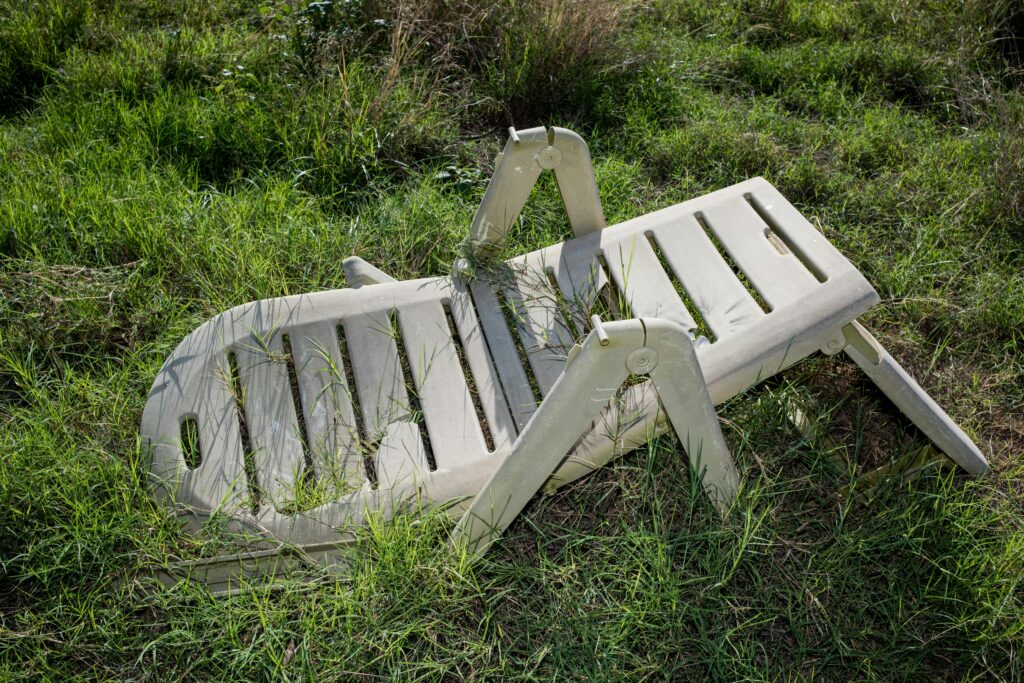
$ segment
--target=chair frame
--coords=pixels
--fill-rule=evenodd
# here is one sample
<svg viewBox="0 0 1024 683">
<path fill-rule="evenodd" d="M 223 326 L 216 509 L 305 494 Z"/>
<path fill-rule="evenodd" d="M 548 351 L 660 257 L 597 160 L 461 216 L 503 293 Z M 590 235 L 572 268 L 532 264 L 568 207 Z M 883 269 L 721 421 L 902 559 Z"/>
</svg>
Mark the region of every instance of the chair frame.
<svg viewBox="0 0 1024 683">
<path fill-rule="evenodd" d="M 829 354 L 845 352 L 904 414 L 946 454 L 972 475 L 990 470 L 983 453 L 855 318 L 879 299 L 853 267 L 792 208 L 785 216 L 808 248 L 817 259 L 804 262 L 813 271 L 817 262 L 836 266 L 838 274 L 824 291 L 847 292 L 844 305 L 825 295 L 808 298 L 806 305 L 784 306 L 713 345 L 693 332 L 691 320 L 646 311 L 623 320 L 602 320 L 597 314 L 589 317 L 589 332 L 560 359 L 541 403 L 531 412 L 516 416 L 516 430 L 485 478 L 474 474 L 457 482 L 477 492 L 457 500 L 419 500 L 431 504 L 447 504 L 452 514 L 462 514 L 451 535 L 452 548 L 477 556 L 485 552 L 537 492 L 565 484 L 648 439 L 662 425 L 674 430 L 708 496 L 720 512 L 726 515 L 743 485 L 721 431 L 714 406 L 762 379 L 764 367 L 774 373 L 819 350 Z M 605 222 L 588 147 L 578 135 L 566 129 L 540 127 L 511 133 L 470 228 L 466 257 L 456 262 L 450 287 L 485 296 L 476 277 L 490 268 L 542 172 L 553 170 L 577 242 L 589 249 L 601 240 Z M 270 543 L 253 551 L 204 561 L 173 563 L 156 573 L 163 583 L 200 579 L 215 592 L 233 592 L 242 578 L 293 570 L 307 560 L 338 567 L 355 536 L 339 532 L 336 542 L 302 532 L 305 520 L 285 523 L 281 515 L 257 518 L 238 513 L 242 528 L 257 528 Z M 182 382 L 176 366 L 217 341 L 217 334 L 231 335 L 265 315 L 260 302 L 222 314 L 185 340 L 158 375 L 143 420 L 143 436 L 154 454 L 151 474 L 158 497 L 176 507 L 175 488 L 186 469 L 181 463 L 182 446 L 161 442 L 173 406 L 165 394 Z M 425 494 L 409 461 L 426 462 L 415 426 L 408 418 L 396 418 L 387 425 L 376 455 L 389 500 L 367 491 L 367 507 L 390 514 Z M 654 392 L 630 386 L 632 400 L 644 416 L 615 438 L 592 438 L 601 420 L 614 419 L 615 400 L 628 378 L 638 375 L 648 377 Z M 397 297 L 402 284 L 356 256 L 342 263 L 351 288 Z M 339 298 L 333 292 L 267 302 L 267 311 L 308 312 Z M 506 324 L 494 313 L 478 313 L 484 341 L 498 365 L 501 346 L 486 329 Z M 708 196 L 762 196 L 767 182 L 757 179 Z M 760 207 L 766 222 L 765 236 L 772 240 L 778 219 L 766 214 L 771 206 Z M 190 510 L 202 520 L 217 510 Z M 573 255 L 558 247 L 553 253 L 564 261 Z M 424 292 L 436 285 L 425 279 Z M 656 213 L 635 220 L 652 221 Z M 545 250 L 522 258 L 527 262 Z M 514 353 L 506 341 L 505 354 Z"/>
</svg>

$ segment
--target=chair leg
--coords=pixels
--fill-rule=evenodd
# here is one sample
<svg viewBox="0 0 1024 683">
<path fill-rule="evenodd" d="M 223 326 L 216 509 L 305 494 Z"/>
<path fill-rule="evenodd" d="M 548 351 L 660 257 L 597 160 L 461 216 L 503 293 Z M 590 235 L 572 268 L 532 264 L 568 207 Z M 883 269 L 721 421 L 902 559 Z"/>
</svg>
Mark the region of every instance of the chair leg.
<svg viewBox="0 0 1024 683">
<path fill-rule="evenodd" d="M 657 349 L 660 357 L 657 365 L 650 373 L 659 398 L 674 429 L 690 460 L 692 476 L 702 477 L 705 491 L 723 515 L 734 500 L 739 489 L 740 478 L 727 445 L 691 339 L 676 325 L 660 319 L 645 319 L 648 346 Z"/>
<path fill-rule="evenodd" d="M 854 321 L 843 329 L 846 344 L 844 351 L 868 376 L 889 399 L 940 449 L 971 475 L 987 474 L 991 470 L 985 457 L 969 437 L 917 383 L 907 373 L 860 323 Z"/>
<path fill-rule="evenodd" d="M 386 273 L 368 263 L 360 257 L 355 256 L 351 256 L 343 260 L 342 264 L 349 286 L 354 289 L 359 287 L 390 282 L 396 282 L 394 278 Z"/>
<path fill-rule="evenodd" d="M 637 319 L 604 324 L 595 319 L 594 329 L 580 346 L 571 351 L 564 371 L 490 478 L 458 523 L 453 534 L 452 544 L 472 555 L 482 555 L 558 468 L 579 437 L 591 428 L 594 420 L 631 373 L 651 375 L 675 430 L 693 463 L 693 476 L 702 476 L 704 487 L 720 511 L 726 511 L 738 488 L 738 478 L 689 337 L 678 324 L 662 319 Z"/>
</svg>

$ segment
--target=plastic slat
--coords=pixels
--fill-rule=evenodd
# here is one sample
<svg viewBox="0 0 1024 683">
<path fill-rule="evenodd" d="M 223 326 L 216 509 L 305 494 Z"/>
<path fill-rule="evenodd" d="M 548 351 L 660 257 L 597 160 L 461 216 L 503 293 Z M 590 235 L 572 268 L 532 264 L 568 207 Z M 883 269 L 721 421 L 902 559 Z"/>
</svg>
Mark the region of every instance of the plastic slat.
<svg viewBox="0 0 1024 683">
<path fill-rule="evenodd" d="M 558 263 L 555 269 L 555 278 L 563 297 L 568 304 L 574 328 L 577 334 L 582 337 L 586 333 L 589 317 L 589 313 L 601 291 L 608 283 L 608 279 L 597 258 L 598 254 L 600 233 L 593 234 L 564 243 L 559 251 Z"/>
<path fill-rule="evenodd" d="M 782 253 L 771 244 L 765 235 L 768 226 L 744 199 L 738 198 L 703 208 L 704 220 L 736 263 L 770 307 L 774 310 L 808 295 L 809 291 L 819 284 L 814 277 L 792 253 Z"/>
<path fill-rule="evenodd" d="M 509 329 L 496 293 L 488 283 L 475 278 L 468 286 L 479 317 L 480 325 L 495 364 L 517 431 L 521 431 L 536 409 L 537 405 L 525 370 L 520 362 L 517 349 L 513 337 L 514 332 Z"/>
<path fill-rule="evenodd" d="M 542 395 L 548 394 L 563 371 L 568 350 L 574 343 L 573 336 L 567 327 L 560 309 L 559 293 L 548 279 L 544 263 L 526 263 L 515 271 L 514 282 L 504 290 L 515 310 L 516 326 Z"/>
<path fill-rule="evenodd" d="M 455 280 L 449 308 L 464 349 L 468 371 L 472 374 L 478 397 L 488 422 L 495 450 L 499 451 L 512 443 L 516 437 L 517 430 L 489 352 L 487 341 L 484 337 L 481 323 L 477 320 L 466 284 L 460 280 Z M 513 346 L 511 359 L 515 361 L 515 350 Z"/>
<path fill-rule="evenodd" d="M 719 253 L 698 222 L 691 214 L 672 222 L 653 227 L 652 233 L 667 262 L 715 336 L 720 338 L 763 317 L 764 313 Z"/>
<path fill-rule="evenodd" d="M 390 423 L 408 419 L 410 414 L 408 396 L 406 391 L 396 342 L 391 328 L 390 311 L 383 311 L 344 318 L 343 324 L 365 430 L 364 438 L 369 442 L 379 441 Z"/>
<path fill-rule="evenodd" d="M 608 269 L 630 307 L 631 314 L 635 317 L 658 317 L 672 320 L 692 332 L 697 326 L 662 267 L 656 254 L 643 233 L 637 233 L 605 248 L 605 257 Z"/>
<path fill-rule="evenodd" d="M 439 469 L 461 466 L 482 456 L 486 451 L 482 432 L 454 344 L 450 336 L 447 319 L 440 303 L 434 302 L 399 308 L 398 318 L 421 408 L 423 412 L 432 449 Z"/>
<path fill-rule="evenodd" d="M 379 489 L 390 489 L 393 496 L 401 497 L 400 489 L 414 485 L 421 479 L 422 474 L 428 471 L 428 461 L 418 427 L 414 422 L 398 421 L 388 426 L 375 457 Z"/>
<path fill-rule="evenodd" d="M 753 184 L 752 188 L 747 194 L 750 199 L 769 220 L 774 230 L 803 253 L 806 258 L 825 278 L 854 269 L 849 261 L 775 188 L 766 181 L 762 180 Z"/>
<path fill-rule="evenodd" d="M 294 483 L 301 475 L 305 464 L 303 448 L 280 333 L 274 333 L 259 340 L 251 338 L 234 346 L 243 393 L 245 416 L 260 489 L 276 507 L 294 496 Z"/>
<path fill-rule="evenodd" d="M 227 381 L 208 382 L 200 400 L 196 400 L 192 410 L 183 412 L 195 414 L 198 428 L 198 445 L 201 459 L 198 467 L 186 473 L 182 480 L 182 490 L 187 490 L 189 497 L 194 496 L 206 500 L 221 501 L 230 505 L 232 495 L 246 492 L 247 481 L 244 469 L 244 456 L 236 404 Z M 228 362 L 223 354 L 218 361 L 223 376 L 227 377 Z"/>
<path fill-rule="evenodd" d="M 349 482 L 356 485 L 364 480 L 362 458 L 359 448 L 357 428 L 343 361 L 339 351 L 335 325 L 322 321 L 292 329 L 289 333 L 297 381 L 304 413 L 309 452 L 315 469 L 319 475 L 327 471 L 344 471 Z"/>
</svg>

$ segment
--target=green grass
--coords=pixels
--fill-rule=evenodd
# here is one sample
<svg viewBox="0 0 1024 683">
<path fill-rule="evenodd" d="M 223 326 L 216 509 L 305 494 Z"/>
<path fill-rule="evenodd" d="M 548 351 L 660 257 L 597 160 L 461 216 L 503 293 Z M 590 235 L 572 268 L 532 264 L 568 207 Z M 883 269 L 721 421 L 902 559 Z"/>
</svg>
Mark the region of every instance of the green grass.
<svg viewBox="0 0 1024 683">
<path fill-rule="evenodd" d="M 1024 125 L 1021 12 L 1013 2 L 767 0 L 618 3 L 433 2 L 246 3 L 235 0 L 134 0 L 122 3 L 0 1 L 0 679 L 25 679 L 692 679 L 1021 679 L 1024 634 Z M 759 174 L 776 184 L 867 275 L 884 299 L 865 322 L 978 442 L 994 464 L 993 476 L 975 481 L 948 470 L 874 490 L 869 504 L 842 493 L 864 473 L 922 447 L 923 440 L 842 361 L 817 359 L 727 403 L 720 414 L 747 484 L 734 516 L 721 524 L 696 491 L 675 442 L 667 437 L 548 498 L 536 499 L 483 561 L 470 567 L 445 549 L 446 520 L 405 518 L 371 528 L 350 582 L 283 581 L 225 600 L 185 586 L 148 597 L 127 577 L 174 557 L 192 559 L 221 553 L 229 538 L 184 534 L 149 498 L 140 469 L 138 424 L 147 391 L 164 358 L 184 335 L 212 314 L 252 299 L 344 286 L 340 261 L 354 253 L 399 277 L 444 273 L 455 258 L 509 124 L 571 126 L 589 139 L 608 219 L 619 221 Z M 539 187 L 508 247 L 515 252 L 547 244 L 569 233 L 550 178 Z M 831 440 L 805 439 L 786 419 L 793 400 L 815 407 Z"/>
</svg>

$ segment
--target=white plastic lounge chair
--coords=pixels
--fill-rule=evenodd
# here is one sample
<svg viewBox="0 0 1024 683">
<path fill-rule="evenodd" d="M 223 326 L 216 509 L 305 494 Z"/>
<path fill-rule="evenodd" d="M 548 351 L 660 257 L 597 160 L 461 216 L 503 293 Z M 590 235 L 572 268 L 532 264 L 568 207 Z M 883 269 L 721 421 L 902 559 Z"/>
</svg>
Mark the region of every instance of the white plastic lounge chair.
<svg viewBox="0 0 1024 683">
<path fill-rule="evenodd" d="M 511 134 L 470 230 L 471 257 L 453 268 L 453 275 L 398 282 L 354 256 L 344 263 L 351 288 L 252 302 L 217 315 L 188 336 L 170 356 L 153 384 L 140 430 L 152 454 L 150 477 L 159 499 L 199 522 L 218 512 L 282 547 L 189 565 L 184 569 L 220 588 L 269 558 L 333 558 L 370 512 L 389 516 L 404 506 L 445 505 L 459 519 L 452 542 L 474 553 L 482 553 L 536 492 L 569 483 L 666 430 L 673 428 L 712 501 L 725 511 L 740 484 L 713 407 L 816 352 L 846 352 L 882 390 L 935 444 L 971 474 L 985 473 L 989 464 L 976 446 L 856 320 L 880 299 L 862 275 L 769 183 L 759 177 L 606 229 L 587 147 L 580 137 L 565 129 L 536 128 Z M 544 169 L 554 169 L 575 238 L 502 263 L 488 263 Z"/>
</svg>

